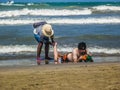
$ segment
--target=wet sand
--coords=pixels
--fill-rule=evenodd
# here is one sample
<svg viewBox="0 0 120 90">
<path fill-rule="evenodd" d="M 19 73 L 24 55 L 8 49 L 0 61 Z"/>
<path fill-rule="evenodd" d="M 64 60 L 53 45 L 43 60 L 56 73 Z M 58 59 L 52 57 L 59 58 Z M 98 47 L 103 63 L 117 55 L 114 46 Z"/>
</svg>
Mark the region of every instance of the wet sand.
<svg viewBox="0 0 120 90">
<path fill-rule="evenodd" d="M 47 65 L 43 65 L 37 66 L 38 65 L 30 66 L 10 66 L 4 67 L 6 66 L 0 67 L 0 90 L 120 90 L 120 62 L 112 62 L 108 63 L 108 62 L 106 63 L 84 63 L 72 64 L 74 63 L 56 65 L 52 64 Z"/>
</svg>

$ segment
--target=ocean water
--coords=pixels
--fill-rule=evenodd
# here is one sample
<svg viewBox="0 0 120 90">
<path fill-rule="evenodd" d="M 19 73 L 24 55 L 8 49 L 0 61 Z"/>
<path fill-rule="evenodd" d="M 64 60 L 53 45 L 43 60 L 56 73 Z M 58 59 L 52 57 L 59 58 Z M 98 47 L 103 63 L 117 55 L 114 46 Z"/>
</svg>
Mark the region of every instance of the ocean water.
<svg viewBox="0 0 120 90">
<path fill-rule="evenodd" d="M 81 2 L 67 3 L 57 3 L 53 2 L 55 3 L 15 3 L 11 5 L 4 3 L 0 3 L 0 58 L 1 60 L 8 59 L 15 59 L 19 57 L 19 59 L 30 58 L 36 58 L 36 53 L 37 43 L 34 38 L 33 35 L 33 29 L 32 25 L 34 22 L 45 21 L 46 21 L 52 25 L 54 30 L 55 35 L 55 39 L 58 43 L 58 50 L 61 52 L 71 52 L 73 48 L 77 47 L 78 43 L 83 41 L 86 42 L 88 50 L 93 54 L 93 56 L 97 55 L 99 56 L 103 55 L 104 56 L 120 56 L 120 2 L 115 3 L 115 2 L 89 2 L 83 3 L 85 2 L 79 3 Z M 53 51 L 52 45 L 50 48 L 51 55 Z M 42 56 L 44 56 L 44 47 L 42 51 Z"/>
</svg>

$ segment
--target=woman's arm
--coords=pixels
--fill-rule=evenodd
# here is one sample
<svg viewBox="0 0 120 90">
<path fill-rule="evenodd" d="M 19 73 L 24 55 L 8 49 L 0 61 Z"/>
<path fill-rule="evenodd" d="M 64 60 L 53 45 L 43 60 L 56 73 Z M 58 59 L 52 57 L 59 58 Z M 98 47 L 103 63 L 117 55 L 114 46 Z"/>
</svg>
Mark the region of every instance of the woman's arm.
<svg viewBox="0 0 120 90">
<path fill-rule="evenodd" d="M 73 62 L 76 63 L 78 62 L 77 51 L 76 47 L 75 50 L 74 48 L 72 52 L 73 58 Z"/>
</svg>

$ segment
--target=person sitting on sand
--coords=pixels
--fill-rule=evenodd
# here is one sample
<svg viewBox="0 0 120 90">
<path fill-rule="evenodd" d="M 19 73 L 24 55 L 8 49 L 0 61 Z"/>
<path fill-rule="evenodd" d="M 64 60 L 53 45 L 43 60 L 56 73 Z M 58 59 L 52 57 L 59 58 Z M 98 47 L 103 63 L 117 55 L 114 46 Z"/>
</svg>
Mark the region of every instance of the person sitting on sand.
<svg viewBox="0 0 120 90">
<path fill-rule="evenodd" d="M 55 42 L 54 47 L 54 58 L 55 64 L 60 63 L 58 61 L 60 58 L 63 63 L 66 62 L 74 62 L 75 63 L 84 61 L 85 62 L 93 62 L 93 60 L 91 56 L 92 55 L 89 55 L 86 49 L 86 43 L 82 42 L 79 43 L 77 48 L 74 48 L 72 52 L 64 54 L 65 55 L 60 55 L 62 54 L 58 53 L 57 48 L 57 42 Z"/>
</svg>

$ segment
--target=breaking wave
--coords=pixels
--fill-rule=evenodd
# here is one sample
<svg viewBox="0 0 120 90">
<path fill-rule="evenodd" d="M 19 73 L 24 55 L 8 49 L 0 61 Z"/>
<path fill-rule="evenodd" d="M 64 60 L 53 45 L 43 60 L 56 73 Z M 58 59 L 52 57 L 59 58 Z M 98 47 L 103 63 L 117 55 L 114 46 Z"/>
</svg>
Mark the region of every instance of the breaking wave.
<svg viewBox="0 0 120 90">
<path fill-rule="evenodd" d="M 98 11 L 120 11 L 120 6 L 113 6 L 101 5 L 103 6 L 97 6 L 91 8 Z"/>
<path fill-rule="evenodd" d="M 93 13 L 97 13 L 95 12 L 99 13 L 103 12 L 101 13 L 106 12 L 104 13 L 109 12 L 117 12 L 117 14 L 120 10 L 120 6 L 113 6 L 103 5 L 101 6 L 94 6 L 89 8 L 85 7 L 87 8 L 73 9 L 68 9 L 62 8 L 64 9 L 37 9 L 33 8 L 35 9 L 25 8 L 18 10 L 20 9 L 18 9 L 6 11 L 7 10 L 0 11 L 0 17 L 14 17 L 18 16 L 27 15 L 40 16 L 38 15 L 43 16 L 62 16 L 77 15 L 89 15 Z"/>
<path fill-rule="evenodd" d="M 17 53 L 32 52 L 36 52 L 36 47 L 38 46 L 34 45 L 10 45 L 8 46 L 0 46 L 0 54 L 4 54 L 8 53 L 6 54 L 13 53 Z M 109 48 L 99 47 L 93 46 L 95 47 L 89 47 L 88 50 L 92 53 L 102 54 L 100 53 L 108 54 L 120 54 L 120 48 L 114 49 L 116 48 Z M 58 48 L 58 51 L 63 52 L 71 52 L 73 47 L 68 47 L 70 46 L 65 47 L 61 46 Z M 51 51 L 53 51 L 52 48 Z"/>
<path fill-rule="evenodd" d="M 45 16 L 61 16 L 76 15 L 88 15 L 92 13 L 91 10 L 86 9 L 84 10 L 80 10 L 76 9 L 72 10 L 62 9 L 63 10 L 51 9 L 36 9 L 32 10 L 32 9 L 25 8 L 21 10 L 16 10 L 4 11 L 0 11 L 0 17 L 12 17 L 24 15 L 29 15 L 40 16 L 38 15 Z"/>
<path fill-rule="evenodd" d="M 50 18 L 43 19 L 49 23 L 56 24 L 115 24 L 120 23 L 120 17 L 105 17 L 97 18 L 93 18 L 89 17 L 91 18 L 85 18 L 73 19 L 69 18 L 71 19 L 67 18 L 55 18 L 49 19 Z M 30 18 L 26 18 L 24 19 L 16 19 L 18 20 L 14 19 L 1 19 L 0 24 L 1 25 L 20 25 L 18 24 L 22 25 L 27 24 L 31 24 L 35 22 L 43 21 L 42 17 L 41 19 L 39 18 L 40 19 L 36 18 L 38 19 Z"/>
</svg>

